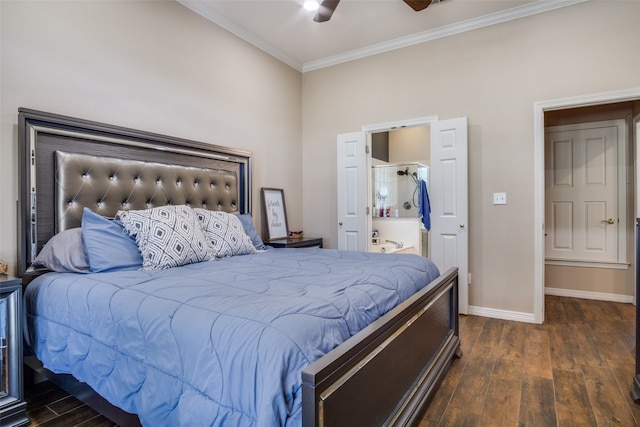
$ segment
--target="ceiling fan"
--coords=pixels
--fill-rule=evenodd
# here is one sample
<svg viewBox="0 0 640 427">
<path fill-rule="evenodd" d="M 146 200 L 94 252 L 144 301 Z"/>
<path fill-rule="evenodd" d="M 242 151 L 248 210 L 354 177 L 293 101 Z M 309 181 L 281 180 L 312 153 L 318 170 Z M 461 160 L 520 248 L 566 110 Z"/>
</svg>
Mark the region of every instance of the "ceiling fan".
<svg viewBox="0 0 640 427">
<path fill-rule="evenodd" d="M 317 12 L 313 19 L 316 22 L 325 22 L 329 20 L 333 14 L 338 5 L 341 0 L 323 0 L 320 4 Z M 417 12 L 427 8 L 432 2 L 432 0 L 402 0 L 415 11 Z"/>
</svg>

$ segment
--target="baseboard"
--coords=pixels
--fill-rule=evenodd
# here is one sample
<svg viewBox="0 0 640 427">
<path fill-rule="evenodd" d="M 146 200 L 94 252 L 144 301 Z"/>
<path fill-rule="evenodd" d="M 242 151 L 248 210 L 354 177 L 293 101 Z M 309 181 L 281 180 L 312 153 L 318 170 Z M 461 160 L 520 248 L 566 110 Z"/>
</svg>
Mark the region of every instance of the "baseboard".
<svg viewBox="0 0 640 427">
<path fill-rule="evenodd" d="M 627 295 L 606 293 L 587 291 L 574 290 L 558 288 L 553 288 L 545 287 L 545 294 L 548 295 L 586 299 L 606 301 L 625 303 L 633 303 L 633 296 Z"/>
<path fill-rule="evenodd" d="M 574 290 L 545 287 L 545 294 L 554 296 L 569 297 L 596 300 L 625 303 L 633 303 L 633 296 L 626 295 Z M 468 314 L 473 315 L 527 323 L 536 323 L 534 314 L 504 310 L 473 306 L 468 306 Z"/>
<path fill-rule="evenodd" d="M 468 314 L 473 315 L 484 317 L 488 317 L 500 319 L 505 320 L 515 321 L 527 323 L 535 323 L 535 315 L 532 313 L 527 313 L 504 310 L 487 308 L 474 306 L 468 306 Z"/>
</svg>

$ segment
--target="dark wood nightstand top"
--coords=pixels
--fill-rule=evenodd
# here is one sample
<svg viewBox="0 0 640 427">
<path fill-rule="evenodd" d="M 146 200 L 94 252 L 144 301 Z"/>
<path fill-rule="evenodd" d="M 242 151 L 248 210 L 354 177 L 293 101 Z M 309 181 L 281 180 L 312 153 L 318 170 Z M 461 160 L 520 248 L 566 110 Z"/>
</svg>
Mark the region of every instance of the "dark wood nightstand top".
<svg viewBox="0 0 640 427">
<path fill-rule="evenodd" d="M 299 239 L 291 239 L 291 238 L 272 240 L 267 244 L 275 248 L 292 248 L 315 247 L 323 248 L 323 238 L 313 237 L 304 237 Z"/>
</svg>

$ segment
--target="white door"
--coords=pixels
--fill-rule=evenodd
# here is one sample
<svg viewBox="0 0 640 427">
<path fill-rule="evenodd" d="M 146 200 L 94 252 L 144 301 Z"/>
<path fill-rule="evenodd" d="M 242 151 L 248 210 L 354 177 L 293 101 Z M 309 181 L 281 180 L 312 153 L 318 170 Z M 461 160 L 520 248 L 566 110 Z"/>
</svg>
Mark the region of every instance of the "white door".
<svg viewBox="0 0 640 427">
<path fill-rule="evenodd" d="M 337 203 L 338 213 L 338 249 L 367 251 L 367 230 L 368 226 L 367 209 L 368 204 L 367 189 L 367 167 L 366 136 L 363 131 L 337 135 L 337 169 L 338 173 L 337 182 L 337 191 L 338 199 Z"/>
<path fill-rule="evenodd" d="M 459 312 L 466 315 L 468 311 L 468 241 L 469 234 L 468 217 L 468 190 L 467 121 L 466 117 L 461 117 L 431 123 L 431 184 L 429 190 L 431 210 L 431 258 L 442 273 L 452 266 L 457 266 L 459 274 Z"/>
<path fill-rule="evenodd" d="M 545 129 L 546 183 L 545 219 L 547 232 L 545 254 L 547 260 L 562 261 L 616 263 L 624 259 L 625 245 L 619 242 L 619 232 L 626 222 L 625 208 L 624 169 L 617 166 L 624 165 L 624 146 L 620 141 L 620 133 L 624 131 L 624 122 L 607 121 L 550 127 Z"/>
</svg>

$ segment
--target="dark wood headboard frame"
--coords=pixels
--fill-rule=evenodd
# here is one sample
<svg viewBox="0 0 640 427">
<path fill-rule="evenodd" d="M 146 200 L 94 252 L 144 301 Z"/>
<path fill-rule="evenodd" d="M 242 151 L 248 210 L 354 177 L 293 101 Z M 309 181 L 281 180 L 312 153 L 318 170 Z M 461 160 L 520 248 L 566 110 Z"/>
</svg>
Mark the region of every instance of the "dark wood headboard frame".
<svg viewBox="0 0 640 427">
<path fill-rule="evenodd" d="M 59 231 L 60 222 L 56 208 L 56 158 L 61 152 L 93 156 L 106 159 L 113 158 L 128 159 L 134 163 L 146 162 L 153 165 L 169 165 L 201 170 L 211 174 L 222 170 L 226 176 L 234 176 L 232 181 L 238 189 L 232 189 L 235 196 L 232 205 L 218 208 L 241 213 L 252 213 L 251 193 L 251 152 L 234 149 L 75 118 L 22 108 L 19 111 L 19 157 L 20 194 L 18 218 L 19 233 L 18 250 L 18 266 L 20 276 L 26 271 L 39 251 L 52 236 Z M 81 212 L 82 206 L 77 206 L 76 213 Z M 113 213 L 113 206 L 108 212 Z"/>
</svg>

